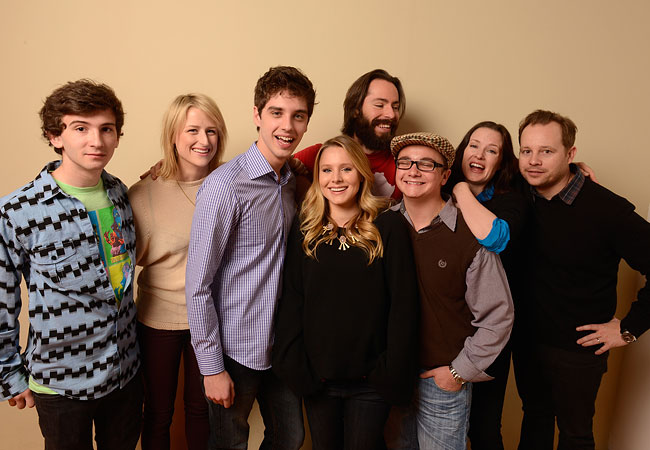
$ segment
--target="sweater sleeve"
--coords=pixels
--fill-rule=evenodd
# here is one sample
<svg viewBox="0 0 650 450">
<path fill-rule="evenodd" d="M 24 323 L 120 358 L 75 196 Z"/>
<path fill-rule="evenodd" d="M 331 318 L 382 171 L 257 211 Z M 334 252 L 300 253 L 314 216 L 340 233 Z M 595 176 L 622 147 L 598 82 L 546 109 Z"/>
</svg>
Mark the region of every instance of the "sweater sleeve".
<svg viewBox="0 0 650 450">
<path fill-rule="evenodd" d="M 626 207 L 624 211 L 612 215 L 618 222 L 613 231 L 615 248 L 618 253 L 628 264 L 632 268 L 646 277 L 646 282 L 637 295 L 637 299 L 632 304 L 629 312 L 621 322 L 621 330 L 629 330 L 634 336 L 638 337 L 650 328 L 650 287 L 649 283 L 650 263 L 650 224 L 634 211 L 634 206 L 626 201 Z"/>
<path fill-rule="evenodd" d="M 388 315 L 388 323 L 386 351 L 381 355 L 375 369 L 370 375 L 370 380 L 389 403 L 396 404 L 405 404 L 409 401 L 416 378 L 417 368 L 419 295 L 416 271 L 411 241 L 405 218 L 399 213 L 392 210 L 381 215 L 377 222 L 381 232 L 384 249 L 383 260 L 384 276 L 390 302 L 390 309 Z"/>
<path fill-rule="evenodd" d="M 304 291 L 302 281 L 302 267 L 305 256 L 302 247 L 302 237 L 299 227 L 299 219 L 295 218 L 289 236 L 284 266 L 282 295 L 279 301 L 276 315 L 275 330 L 275 338 L 272 350 L 272 366 L 274 371 L 297 395 L 308 396 L 318 391 L 321 385 L 319 378 L 314 372 L 308 360 L 304 343 L 304 313 Z"/>
</svg>

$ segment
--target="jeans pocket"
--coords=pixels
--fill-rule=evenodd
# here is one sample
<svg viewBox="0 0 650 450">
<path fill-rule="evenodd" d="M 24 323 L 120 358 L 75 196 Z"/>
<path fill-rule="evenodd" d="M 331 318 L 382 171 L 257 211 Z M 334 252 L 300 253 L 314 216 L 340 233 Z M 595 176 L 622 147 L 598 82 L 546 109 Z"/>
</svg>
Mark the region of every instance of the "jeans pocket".
<svg viewBox="0 0 650 450">
<path fill-rule="evenodd" d="M 432 379 L 432 380 L 434 384 L 440 391 L 451 394 L 455 394 L 459 392 L 459 391 L 463 389 L 463 386 L 461 385 L 457 385 L 459 386 L 458 389 L 452 390 L 446 389 L 440 386 L 437 381 L 433 376 Z"/>
</svg>

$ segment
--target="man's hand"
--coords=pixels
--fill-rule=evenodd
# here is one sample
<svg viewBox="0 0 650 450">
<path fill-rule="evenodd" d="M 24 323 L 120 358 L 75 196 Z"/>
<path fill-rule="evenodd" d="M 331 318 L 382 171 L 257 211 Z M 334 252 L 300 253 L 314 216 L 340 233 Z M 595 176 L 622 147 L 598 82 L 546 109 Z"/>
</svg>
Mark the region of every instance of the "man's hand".
<svg viewBox="0 0 650 450">
<path fill-rule="evenodd" d="M 291 170 L 296 176 L 300 175 L 302 176 L 309 177 L 310 173 L 308 169 L 300 159 L 292 157 L 288 161 Z"/>
<path fill-rule="evenodd" d="M 585 347 L 587 346 L 602 345 L 595 353 L 597 355 L 603 354 L 611 348 L 624 346 L 628 344 L 623 339 L 621 335 L 620 324 L 620 320 L 614 317 L 611 321 L 601 324 L 591 324 L 580 326 L 575 329 L 578 331 L 593 331 L 593 333 L 587 335 L 577 340 L 577 344 Z"/>
<path fill-rule="evenodd" d="M 20 394 L 8 400 L 8 404 L 13 407 L 15 406 L 19 409 L 23 409 L 27 406 L 29 408 L 34 408 L 34 401 L 32 393 L 29 388 Z"/>
<path fill-rule="evenodd" d="M 216 375 L 204 376 L 204 385 L 206 397 L 211 401 L 217 404 L 223 405 L 224 408 L 229 408 L 234 403 L 235 393 L 234 384 L 227 371 L 224 371 Z"/>
<path fill-rule="evenodd" d="M 420 374 L 420 378 L 429 378 L 433 377 L 435 382 L 439 388 L 444 389 L 442 390 L 453 392 L 458 391 L 463 387 L 454 378 L 448 366 L 441 366 L 422 373 Z"/>
<path fill-rule="evenodd" d="M 578 168 L 585 176 L 590 178 L 593 182 L 598 183 L 595 173 L 592 168 L 585 163 L 583 162 L 575 162 Z"/>
<path fill-rule="evenodd" d="M 159 160 L 156 164 L 151 167 L 148 171 L 140 175 L 140 179 L 144 179 L 148 176 L 150 175 L 152 179 L 152 180 L 156 180 L 161 170 L 162 166 L 162 160 Z"/>
</svg>

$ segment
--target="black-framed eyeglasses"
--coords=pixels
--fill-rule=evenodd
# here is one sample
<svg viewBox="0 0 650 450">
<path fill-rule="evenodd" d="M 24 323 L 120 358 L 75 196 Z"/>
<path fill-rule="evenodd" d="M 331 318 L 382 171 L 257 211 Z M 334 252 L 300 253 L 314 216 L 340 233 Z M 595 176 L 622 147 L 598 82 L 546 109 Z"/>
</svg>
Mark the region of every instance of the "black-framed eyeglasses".
<svg viewBox="0 0 650 450">
<path fill-rule="evenodd" d="M 446 167 L 442 164 L 434 161 L 428 160 L 416 160 L 418 161 L 407 159 L 396 159 L 396 167 L 401 170 L 408 170 L 415 164 L 418 170 L 425 172 L 433 172 L 437 167 L 442 168 Z"/>
</svg>

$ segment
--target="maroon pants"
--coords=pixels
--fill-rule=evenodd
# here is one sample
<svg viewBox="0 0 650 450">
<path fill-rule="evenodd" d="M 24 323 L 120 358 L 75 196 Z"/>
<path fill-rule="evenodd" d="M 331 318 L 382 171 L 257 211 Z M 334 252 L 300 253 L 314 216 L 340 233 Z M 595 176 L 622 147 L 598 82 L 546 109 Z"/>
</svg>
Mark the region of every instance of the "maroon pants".
<svg viewBox="0 0 650 450">
<path fill-rule="evenodd" d="M 138 322 L 138 334 L 142 357 L 142 369 L 145 387 L 144 414 L 141 446 L 143 450 L 170 450 L 170 435 L 169 431 L 173 416 L 181 354 L 184 361 L 184 385 L 185 431 L 188 450 L 206 450 L 209 434 L 208 405 L 201 387 L 201 378 L 193 349 L 191 345 L 189 330 L 163 330 L 153 329 Z"/>
</svg>

